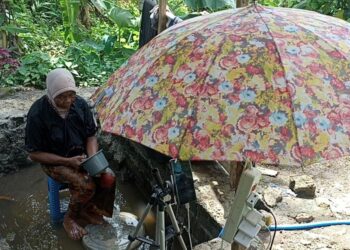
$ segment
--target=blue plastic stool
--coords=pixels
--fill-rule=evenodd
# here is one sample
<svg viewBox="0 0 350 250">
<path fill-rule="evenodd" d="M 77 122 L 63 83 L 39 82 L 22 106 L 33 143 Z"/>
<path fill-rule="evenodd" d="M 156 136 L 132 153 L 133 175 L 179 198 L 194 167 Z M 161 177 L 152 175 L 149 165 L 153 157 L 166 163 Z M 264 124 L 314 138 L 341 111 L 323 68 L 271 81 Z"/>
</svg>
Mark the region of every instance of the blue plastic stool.
<svg viewBox="0 0 350 250">
<path fill-rule="evenodd" d="M 48 177 L 48 193 L 49 203 L 50 217 L 51 223 L 55 224 L 60 223 L 62 222 L 64 217 L 65 211 L 61 211 L 60 200 L 60 196 L 59 191 L 67 188 L 68 186 L 67 184 L 63 184 L 56 181 L 50 177 Z"/>
</svg>

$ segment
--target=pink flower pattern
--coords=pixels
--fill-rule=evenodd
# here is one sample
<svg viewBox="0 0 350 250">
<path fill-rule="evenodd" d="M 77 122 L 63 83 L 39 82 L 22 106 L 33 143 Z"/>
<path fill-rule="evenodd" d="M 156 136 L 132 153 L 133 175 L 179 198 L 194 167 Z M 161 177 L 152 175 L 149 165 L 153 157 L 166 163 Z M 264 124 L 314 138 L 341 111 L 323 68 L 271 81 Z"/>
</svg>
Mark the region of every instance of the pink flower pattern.
<svg viewBox="0 0 350 250">
<path fill-rule="evenodd" d="M 226 160 L 241 161 L 248 158 L 258 163 L 289 165 L 304 165 L 349 155 L 350 149 L 350 24 L 342 20 L 304 10 L 255 6 L 223 11 L 185 21 L 166 30 L 138 51 L 110 77 L 109 81 L 95 92 L 94 100 L 107 88 L 113 87 L 115 92 L 112 96 L 105 96 L 97 107 L 103 130 L 129 138 L 170 156 L 184 160 Z"/>
</svg>

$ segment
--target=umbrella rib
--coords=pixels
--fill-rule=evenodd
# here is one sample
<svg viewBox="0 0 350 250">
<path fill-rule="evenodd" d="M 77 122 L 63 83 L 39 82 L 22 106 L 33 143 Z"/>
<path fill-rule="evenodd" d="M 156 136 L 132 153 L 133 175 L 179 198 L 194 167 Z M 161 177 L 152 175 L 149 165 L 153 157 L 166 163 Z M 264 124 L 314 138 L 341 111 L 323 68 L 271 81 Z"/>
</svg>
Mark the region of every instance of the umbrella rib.
<svg viewBox="0 0 350 250">
<path fill-rule="evenodd" d="M 288 8 L 287 12 L 306 12 L 313 16 L 313 20 L 316 20 L 320 22 L 324 23 L 328 25 L 329 24 L 329 20 L 324 20 L 319 18 L 320 15 L 320 14 L 316 12 L 314 11 L 306 10 L 302 9 L 298 9 Z M 348 22 L 344 20 L 342 20 L 338 18 L 332 17 L 334 16 L 328 16 L 327 14 L 327 17 L 331 19 L 335 19 L 339 22 L 344 22 L 344 24 L 348 24 Z M 276 14 L 274 14 L 274 15 L 285 18 L 286 19 L 292 23 L 297 24 L 295 25 L 299 25 L 294 22 L 295 21 L 291 21 L 286 17 Z M 336 26 L 341 28 L 345 27 L 336 23 L 332 23 L 332 26 Z M 275 7 L 272 9 L 280 9 L 283 11 L 285 11 L 286 8 Z M 319 15 L 315 15 L 315 13 L 318 14 L 319 14 Z"/>
<path fill-rule="evenodd" d="M 188 121 L 187 124 L 186 128 L 182 137 L 181 142 L 179 146 L 179 151 L 178 149 L 179 154 L 184 141 L 189 130 L 189 126 L 190 121 Z M 211 62 L 210 67 L 209 65 L 205 78 L 204 76 L 202 81 L 205 82 L 205 81 L 209 75 L 210 70 L 214 65 L 214 63 L 212 63 Z M 219 46 L 217 46 L 218 50 L 216 51 L 218 52 L 221 50 L 222 46 L 226 39 L 222 39 L 222 40 Z M 212 60 L 212 62 L 214 62 L 220 54 L 221 53 L 216 53 Z M 198 104 L 200 98 L 202 97 L 199 95 L 197 95 L 197 97 L 194 102 L 194 103 Z M 193 110 L 192 114 L 196 113 L 196 117 L 197 119 L 198 112 L 193 112 L 195 111 Z M 198 105 L 194 105 L 194 107 L 196 107 L 198 111 Z"/>
<path fill-rule="evenodd" d="M 269 27 L 265 21 L 264 20 L 256 6 L 254 6 L 256 10 L 258 15 L 263 23 L 264 23 L 272 39 L 272 41 L 275 45 L 277 54 L 281 63 L 282 68 L 284 73 L 284 76 L 286 76 L 286 70 L 284 64 L 282 60 L 282 57 L 279 50 L 277 45 L 275 41 L 272 33 Z M 301 166 L 303 166 L 303 162 L 304 162 L 302 154 L 301 154 L 298 131 L 293 117 L 294 111 L 294 106 L 292 100 L 291 94 L 288 88 L 287 89 L 290 99 L 291 103 L 292 115 L 291 119 L 293 120 L 293 124 L 295 129 L 296 137 L 297 144 L 301 159 Z M 290 81 L 285 77 L 286 82 L 288 83 Z"/>
<path fill-rule="evenodd" d="M 335 46 L 321 36 L 318 35 L 318 38 L 322 38 L 320 39 L 325 42 L 328 45 L 335 50 L 340 54 L 347 60 L 350 60 L 349 56 L 348 56 L 343 53 Z M 287 20 L 291 23 L 292 23 L 297 26 L 305 30 L 309 30 L 302 25 L 303 24 L 298 24 L 295 22 L 291 20 L 287 17 L 282 16 L 274 13 L 274 15 L 278 16 Z M 318 21 L 323 22 L 325 21 L 318 19 L 317 19 Z M 260 15 L 260 14 L 258 15 L 262 18 Z M 263 21 L 265 24 L 265 25 L 267 24 Z M 272 35 L 270 31 L 271 37 Z"/>
</svg>

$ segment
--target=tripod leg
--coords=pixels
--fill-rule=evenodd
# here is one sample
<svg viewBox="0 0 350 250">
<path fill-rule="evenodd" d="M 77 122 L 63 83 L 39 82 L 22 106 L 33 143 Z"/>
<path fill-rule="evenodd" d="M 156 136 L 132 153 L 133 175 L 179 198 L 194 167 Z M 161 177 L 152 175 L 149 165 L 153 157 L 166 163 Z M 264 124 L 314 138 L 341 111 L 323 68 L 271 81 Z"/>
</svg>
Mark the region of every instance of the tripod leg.
<svg viewBox="0 0 350 250">
<path fill-rule="evenodd" d="M 156 226 L 155 233 L 156 231 L 155 236 L 155 240 L 156 244 L 160 245 L 160 221 L 159 217 L 160 219 L 159 211 L 159 207 L 157 204 L 156 219 Z"/>
<path fill-rule="evenodd" d="M 135 239 L 137 236 L 141 227 L 142 226 L 145 219 L 150 210 L 151 210 L 152 206 L 150 203 L 148 203 L 140 220 L 138 223 L 134 232 L 131 236 L 131 239 Z M 130 240 L 130 241 L 126 249 L 126 250 L 130 250 L 131 248 L 132 242 L 135 240 Z M 130 235 L 129 236 L 130 238 Z"/>
<path fill-rule="evenodd" d="M 181 246 L 183 250 L 187 250 L 187 248 L 181 234 L 181 232 L 176 219 L 174 213 L 170 204 L 166 206 L 165 209 L 169 216 L 171 220 L 173 226 L 177 235 L 177 238 L 180 243 Z"/>
<path fill-rule="evenodd" d="M 165 250 L 166 248 L 165 240 L 166 242 L 165 235 L 165 222 L 164 209 L 162 210 L 160 210 L 158 214 L 157 220 L 159 220 L 159 230 L 158 228 L 159 238 L 160 250 Z"/>
</svg>

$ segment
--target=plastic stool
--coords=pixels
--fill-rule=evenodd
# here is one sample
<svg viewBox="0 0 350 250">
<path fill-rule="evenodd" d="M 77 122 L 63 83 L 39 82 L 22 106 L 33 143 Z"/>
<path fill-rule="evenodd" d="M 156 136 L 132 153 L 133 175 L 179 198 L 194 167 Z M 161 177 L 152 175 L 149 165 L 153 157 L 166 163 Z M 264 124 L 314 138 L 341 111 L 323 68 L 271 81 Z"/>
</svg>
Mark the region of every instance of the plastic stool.
<svg viewBox="0 0 350 250">
<path fill-rule="evenodd" d="M 50 217 L 51 223 L 55 224 L 60 223 L 63 221 L 63 216 L 64 218 L 65 211 L 61 211 L 60 200 L 60 196 L 59 191 L 67 188 L 68 186 L 67 184 L 63 184 L 56 181 L 50 177 L 48 177 L 48 193 L 49 203 Z"/>
</svg>

